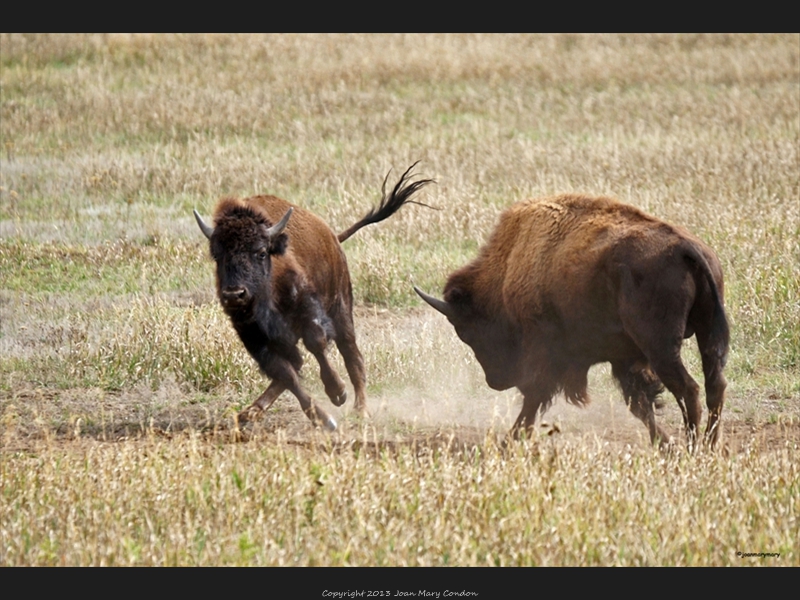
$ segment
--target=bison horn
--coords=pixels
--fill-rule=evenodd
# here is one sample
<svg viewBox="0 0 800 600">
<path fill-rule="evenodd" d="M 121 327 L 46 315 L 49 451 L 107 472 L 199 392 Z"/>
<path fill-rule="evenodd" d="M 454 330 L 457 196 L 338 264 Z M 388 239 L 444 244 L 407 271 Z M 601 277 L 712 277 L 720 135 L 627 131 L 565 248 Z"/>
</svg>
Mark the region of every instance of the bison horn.
<svg viewBox="0 0 800 600">
<path fill-rule="evenodd" d="M 415 291 L 422 299 L 439 312 L 449 318 L 454 314 L 451 306 L 447 302 L 433 297 L 425 293 L 415 286 L 414 287 Z"/>
<path fill-rule="evenodd" d="M 275 225 L 271 227 L 267 230 L 267 234 L 269 238 L 273 238 L 281 234 L 285 228 L 293 212 L 293 208 L 289 208 L 287 212 L 279 222 Z"/>
<path fill-rule="evenodd" d="M 195 208 L 193 211 L 197 222 L 201 230 L 206 237 L 210 239 L 214 231 L 214 229 L 205 223 Z"/>
</svg>

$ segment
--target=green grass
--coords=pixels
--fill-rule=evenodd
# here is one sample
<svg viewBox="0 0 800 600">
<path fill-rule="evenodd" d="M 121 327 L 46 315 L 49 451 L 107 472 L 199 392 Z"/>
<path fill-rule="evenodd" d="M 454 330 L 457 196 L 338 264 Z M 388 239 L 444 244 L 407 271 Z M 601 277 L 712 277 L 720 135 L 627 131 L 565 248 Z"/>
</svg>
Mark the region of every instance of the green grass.
<svg viewBox="0 0 800 600">
<path fill-rule="evenodd" d="M 111 242 L 98 246 L 69 246 L 53 243 L 31 243 L 12 241 L 0 243 L 0 267 L 3 271 L 2 284 L 4 290 L 32 294 L 70 294 L 78 298 L 110 296 L 123 296 L 134 293 L 172 292 L 194 290 L 199 279 L 207 279 L 212 268 L 204 243 L 169 243 L 150 238 L 145 245 L 124 241 Z"/>
</svg>

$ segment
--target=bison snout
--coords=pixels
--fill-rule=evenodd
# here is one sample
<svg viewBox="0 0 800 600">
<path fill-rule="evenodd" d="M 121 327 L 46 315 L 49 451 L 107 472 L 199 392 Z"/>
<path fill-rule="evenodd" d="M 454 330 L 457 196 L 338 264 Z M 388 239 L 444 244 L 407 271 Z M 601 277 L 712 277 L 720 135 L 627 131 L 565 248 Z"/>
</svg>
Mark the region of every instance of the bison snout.
<svg viewBox="0 0 800 600">
<path fill-rule="evenodd" d="M 220 297 L 222 304 L 226 307 L 230 307 L 241 306 L 247 303 L 250 299 L 250 295 L 246 289 L 241 287 L 237 288 L 227 288 L 220 293 Z"/>
</svg>

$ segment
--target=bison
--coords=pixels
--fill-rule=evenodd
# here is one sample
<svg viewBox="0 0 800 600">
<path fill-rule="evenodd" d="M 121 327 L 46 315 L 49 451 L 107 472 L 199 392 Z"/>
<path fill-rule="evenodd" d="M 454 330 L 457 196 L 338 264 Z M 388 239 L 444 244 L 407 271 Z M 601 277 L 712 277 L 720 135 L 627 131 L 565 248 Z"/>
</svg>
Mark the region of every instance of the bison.
<svg viewBox="0 0 800 600">
<path fill-rule="evenodd" d="M 299 372 L 304 361 L 297 346 L 299 339 L 318 362 L 326 394 L 337 407 L 346 401 L 345 385 L 328 360 L 325 349 L 332 339 L 342 355 L 355 392 L 355 410 L 366 415 L 365 370 L 363 358 L 357 346 L 352 315 L 353 299 L 351 282 L 345 255 L 340 244 L 364 226 L 385 220 L 407 203 L 420 203 L 410 200 L 413 194 L 433 180 L 409 181 L 416 162 L 403 175 L 387 197 L 386 190 L 387 175 L 382 188 L 383 196 L 379 205 L 338 236 L 319 218 L 312 213 L 275 196 L 261 195 L 244 199 L 224 198 L 215 207 L 213 228 L 205 223 L 195 209 L 194 214 L 200 228 L 209 241 L 210 253 L 216 263 L 216 284 L 219 301 L 245 347 L 271 382 L 264 393 L 238 417 L 243 423 L 270 406 L 285 389 L 297 396 L 304 413 L 314 422 L 332 431 L 336 429 L 336 421 L 316 404 L 300 384 Z"/>
<path fill-rule="evenodd" d="M 451 274 L 446 283 L 442 301 L 414 288 L 425 301 L 448 318 L 460 339 L 470 346 L 483 369 L 487 384 L 496 391 L 517 387 L 524 397 L 521 411 L 509 434 L 514 439 L 531 432 L 538 412 L 544 414 L 556 394 L 561 392 L 572 405 L 587 405 L 587 372 L 594 363 L 609 362 L 632 414 L 647 424 L 652 443 L 671 444 L 670 437 L 655 423 L 654 404 L 665 386 L 675 396 L 682 412 L 689 447 L 694 448 L 702 414 L 698 386 L 683 365 L 680 356 L 683 339 L 696 335 L 705 379 L 706 401 L 709 412 L 705 438 L 713 448 L 719 437 L 726 382 L 723 372 L 729 346 L 729 327 L 723 304 L 723 274 L 715 252 L 691 233 L 611 198 L 569 194 L 518 203 L 503 212 L 494 232 L 475 260 Z"/>
</svg>

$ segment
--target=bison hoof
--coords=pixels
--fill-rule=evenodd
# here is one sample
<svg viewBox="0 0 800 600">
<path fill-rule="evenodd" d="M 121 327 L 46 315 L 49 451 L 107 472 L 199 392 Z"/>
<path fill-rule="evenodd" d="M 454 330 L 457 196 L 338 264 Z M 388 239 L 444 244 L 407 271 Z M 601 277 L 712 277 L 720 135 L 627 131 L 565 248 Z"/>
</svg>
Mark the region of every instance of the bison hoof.
<svg viewBox="0 0 800 600">
<path fill-rule="evenodd" d="M 338 407 L 343 405 L 347 399 L 347 393 L 344 389 L 340 394 L 331 396 L 331 399 L 334 405 Z"/>
<path fill-rule="evenodd" d="M 237 424 L 241 426 L 242 425 L 255 421 L 262 411 L 260 408 L 255 405 L 251 405 L 237 415 Z"/>
<path fill-rule="evenodd" d="M 678 446 L 675 441 L 671 436 L 665 435 L 665 436 L 655 438 L 658 444 L 659 450 L 663 453 L 668 454 L 672 454 L 676 451 Z"/>
<path fill-rule="evenodd" d="M 337 424 L 334 418 L 330 415 L 326 415 L 325 418 L 321 419 L 321 424 L 327 431 L 332 432 L 337 430 Z"/>
</svg>

